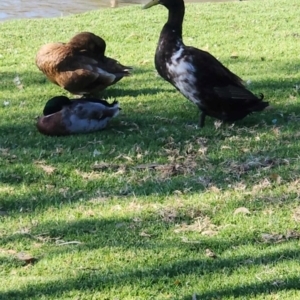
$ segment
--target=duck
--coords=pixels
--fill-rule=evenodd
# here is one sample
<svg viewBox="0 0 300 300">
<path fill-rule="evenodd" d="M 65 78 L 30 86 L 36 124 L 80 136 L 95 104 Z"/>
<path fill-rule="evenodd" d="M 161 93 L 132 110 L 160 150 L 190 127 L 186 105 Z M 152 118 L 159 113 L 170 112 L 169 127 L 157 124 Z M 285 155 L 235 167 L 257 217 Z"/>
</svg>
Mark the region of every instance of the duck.
<svg viewBox="0 0 300 300">
<path fill-rule="evenodd" d="M 247 89 L 242 79 L 227 68 L 210 53 L 194 47 L 185 45 L 182 36 L 182 30 L 185 7 L 183 0 L 152 0 L 142 7 L 146 9 L 159 4 L 164 6 L 168 11 L 168 19 L 161 31 L 155 54 L 154 62 L 157 72 L 161 77 L 172 85 L 184 96 L 198 107 L 200 112 L 199 127 L 204 127 L 206 115 L 223 121 L 232 123 L 245 117 L 253 112 L 261 111 L 270 104 L 263 101 L 265 95 L 261 94 L 257 96 Z"/>
<path fill-rule="evenodd" d="M 105 100 L 94 98 L 90 98 L 70 99 L 65 96 L 56 96 L 48 100 L 43 110 L 43 116 L 38 118 L 36 125 L 39 132 L 45 135 L 52 136 L 62 136 L 74 134 L 94 132 L 105 128 L 110 120 L 118 115 L 121 109 L 119 106 L 118 101 L 114 100 L 111 104 Z"/>
<path fill-rule="evenodd" d="M 38 50 L 35 61 L 39 70 L 43 72 L 50 81 L 66 90 L 72 94 L 86 96 L 97 95 L 99 92 L 116 83 L 126 76 L 130 75 L 131 67 L 123 65 L 116 60 L 105 56 L 106 42 L 101 37 L 89 32 L 82 32 L 72 37 L 68 43 L 57 42 L 44 45 Z"/>
</svg>

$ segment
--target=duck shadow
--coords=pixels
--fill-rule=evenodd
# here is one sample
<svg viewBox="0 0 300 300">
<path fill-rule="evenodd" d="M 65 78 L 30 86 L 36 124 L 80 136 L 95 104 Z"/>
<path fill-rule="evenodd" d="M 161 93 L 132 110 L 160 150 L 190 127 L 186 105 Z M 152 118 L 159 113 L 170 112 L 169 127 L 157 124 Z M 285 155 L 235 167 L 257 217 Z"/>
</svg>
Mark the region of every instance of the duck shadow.
<svg viewBox="0 0 300 300">
<path fill-rule="evenodd" d="M 99 195 L 105 195 L 110 198 L 129 199 L 133 196 L 137 197 L 154 195 L 164 197 L 190 187 L 190 193 L 205 193 L 211 186 L 215 186 L 224 191 L 247 180 L 250 188 L 256 184 L 258 179 L 253 181 L 252 176 L 258 172 L 263 176 L 268 176 L 272 174 L 281 174 L 286 182 L 292 181 L 297 172 L 297 159 L 286 154 L 290 152 L 297 153 L 297 141 L 291 142 L 289 138 L 298 132 L 298 126 L 287 124 L 279 124 L 282 135 L 274 146 L 268 139 L 256 143 L 257 150 L 243 153 L 232 158 L 230 154 L 210 157 L 208 152 L 209 163 L 206 171 L 206 160 L 188 153 L 187 145 L 192 145 L 196 147 L 199 142 L 206 148 L 221 147 L 228 144 L 228 140 L 231 136 L 236 137 L 243 133 L 244 138 L 263 133 L 267 125 L 250 127 L 225 127 L 217 129 L 206 128 L 201 130 L 189 126 L 179 131 L 177 127 L 160 131 L 159 138 L 153 139 L 160 126 L 150 131 L 146 128 L 141 127 L 136 123 L 132 124 L 126 120 L 127 130 L 121 127 L 123 121 L 118 121 L 120 127 L 113 126 L 99 133 L 95 133 L 65 137 L 52 137 L 42 136 L 37 132 L 32 134 L 26 139 L 22 138 L 24 132 L 10 140 L 17 140 L 6 144 L 11 154 L 1 158 L 3 162 L 11 167 L 0 172 L 0 181 L 9 189 L 25 185 L 34 189 L 20 194 L 9 193 L 1 199 L 0 206 L 6 211 L 21 215 L 23 210 L 33 214 L 36 209 L 45 210 L 49 207 L 56 205 L 58 200 L 62 205 L 72 202 L 85 201 L 91 197 Z M 254 157 L 258 159 L 271 159 L 270 168 L 263 172 L 256 168 L 243 172 L 239 175 L 232 170 L 231 164 L 242 166 Z M 149 151 L 149 146 L 153 152 L 150 159 L 139 161 L 126 155 L 138 148 L 141 154 Z M 162 159 L 164 149 L 176 153 L 182 157 L 178 162 L 171 163 Z M 104 174 L 109 177 L 122 171 L 124 180 L 113 183 L 106 180 Z M 277 161 L 289 160 L 289 164 L 285 166 L 280 164 L 272 166 L 272 160 Z M 191 157 L 198 167 L 190 170 L 187 163 Z M 75 188 L 72 180 L 64 179 L 67 174 L 72 174 L 70 178 L 75 177 L 77 183 Z M 37 182 L 41 187 L 39 191 L 34 188 Z M 49 164 L 51 173 L 44 172 Z M 241 206 L 246 205 L 247 199 L 241 201 Z M 88 191 L 85 195 L 81 194 L 84 189 Z M 287 167 L 289 176 L 285 176 Z M 91 173 L 91 179 L 85 179 Z M 106 146 L 101 142 L 106 140 Z"/>
<path fill-rule="evenodd" d="M 39 85 L 47 83 L 47 79 L 42 73 L 38 71 L 33 71 L 9 72 L 3 71 L 5 72 L 0 72 L 0 77 L 1 89 L 4 90 L 6 89 L 11 90 L 12 85 L 13 86 L 20 86 L 20 87 L 24 85 L 26 86 L 33 85 Z"/>
<path fill-rule="evenodd" d="M 116 87 L 117 86 L 112 86 L 105 90 L 100 93 L 99 92 L 99 97 L 110 98 L 116 98 L 117 101 L 119 97 L 126 97 L 124 96 L 134 97 L 134 98 L 146 95 L 152 95 L 164 92 L 166 92 L 166 89 L 160 88 L 145 88 L 133 89 L 129 89 L 124 86 L 124 88 Z"/>
</svg>

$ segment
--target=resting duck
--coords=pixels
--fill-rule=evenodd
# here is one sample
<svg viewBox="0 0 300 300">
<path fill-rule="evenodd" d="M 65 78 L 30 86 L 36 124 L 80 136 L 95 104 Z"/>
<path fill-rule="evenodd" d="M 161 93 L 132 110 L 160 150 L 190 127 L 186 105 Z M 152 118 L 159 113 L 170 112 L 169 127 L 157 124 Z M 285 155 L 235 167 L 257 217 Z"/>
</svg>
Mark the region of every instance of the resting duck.
<svg viewBox="0 0 300 300">
<path fill-rule="evenodd" d="M 47 44 L 41 47 L 36 56 L 36 65 L 48 78 L 52 82 L 60 86 L 71 93 L 80 95 L 95 94 L 120 80 L 125 76 L 131 75 L 129 71 L 131 67 L 124 66 L 114 59 L 105 56 L 106 43 L 101 37 L 89 32 L 83 32 L 76 35 L 67 43 L 53 43 Z"/>
<path fill-rule="evenodd" d="M 57 96 L 52 98 L 47 102 L 43 111 L 44 116 L 39 118 L 36 125 L 39 132 L 46 135 L 57 136 L 74 134 L 79 133 L 85 133 L 97 131 L 106 127 L 109 120 L 118 115 L 120 109 L 117 100 L 110 104 L 107 101 L 94 98 L 75 99 L 71 101 L 68 97 L 62 96 Z"/>
<path fill-rule="evenodd" d="M 263 97 L 262 93 L 259 98 L 245 88 L 242 79 L 233 73 L 223 65 L 213 56 L 209 53 L 196 48 L 185 45 L 182 40 L 182 25 L 185 11 L 184 0 L 153 0 L 144 6 L 144 8 L 149 8 L 160 3 L 167 8 L 169 12 L 167 22 L 162 29 L 155 55 L 155 66 L 160 76 L 170 83 L 189 100 L 196 104 L 201 112 L 199 123 L 200 127 L 204 127 L 206 115 L 219 119 L 223 121 L 232 122 L 243 118 L 254 111 L 260 111 L 268 106 L 268 102 L 263 102 Z"/>
</svg>

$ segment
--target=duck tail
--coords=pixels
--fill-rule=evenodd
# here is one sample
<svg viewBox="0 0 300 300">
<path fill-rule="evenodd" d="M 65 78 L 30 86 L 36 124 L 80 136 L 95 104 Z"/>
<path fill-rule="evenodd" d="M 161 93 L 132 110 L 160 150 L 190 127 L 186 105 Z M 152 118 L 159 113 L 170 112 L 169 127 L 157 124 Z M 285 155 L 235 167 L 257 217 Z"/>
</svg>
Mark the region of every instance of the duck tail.
<svg viewBox="0 0 300 300">
<path fill-rule="evenodd" d="M 260 93 L 258 98 L 261 100 L 265 99 L 264 98 L 264 94 L 262 93 Z"/>
<path fill-rule="evenodd" d="M 128 76 L 132 75 L 131 71 L 133 70 L 133 67 L 129 66 L 123 66 L 122 64 L 123 71 L 122 69 L 123 75 L 124 76 Z"/>
<path fill-rule="evenodd" d="M 269 106 L 269 102 L 267 102 L 263 101 L 264 97 L 264 94 L 261 93 L 257 98 L 258 100 L 254 105 L 250 107 L 251 111 L 261 111 L 267 107 Z"/>
<path fill-rule="evenodd" d="M 112 106 L 108 109 L 112 112 L 111 116 L 112 118 L 117 116 L 119 113 L 121 109 L 119 106 L 119 105 L 118 101 L 114 100 L 115 101 L 111 104 Z"/>
</svg>

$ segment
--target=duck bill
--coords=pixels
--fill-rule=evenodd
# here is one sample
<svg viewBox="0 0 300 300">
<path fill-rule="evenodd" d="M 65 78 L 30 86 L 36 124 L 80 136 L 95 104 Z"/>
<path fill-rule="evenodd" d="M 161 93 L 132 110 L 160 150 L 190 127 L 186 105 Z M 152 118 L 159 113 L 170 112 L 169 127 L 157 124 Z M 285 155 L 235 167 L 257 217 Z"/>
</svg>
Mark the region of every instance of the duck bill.
<svg viewBox="0 0 300 300">
<path fill-rule="evenodd" d="M 151 0 L 151 1 L 144 5 L 143 8 L 143 9 L 147 9 L 151 7 L 159 4 L 159 0 Z"/>
</svg>

